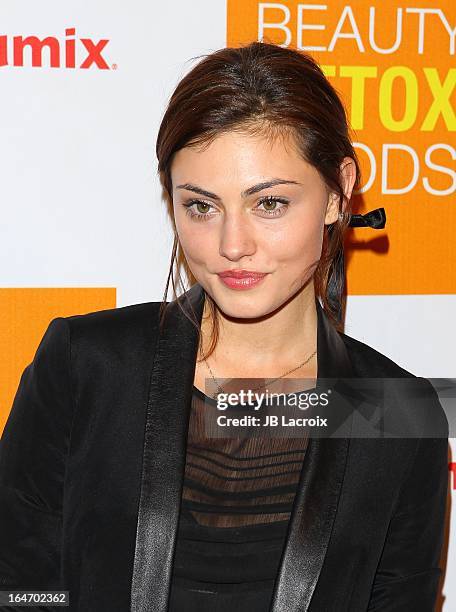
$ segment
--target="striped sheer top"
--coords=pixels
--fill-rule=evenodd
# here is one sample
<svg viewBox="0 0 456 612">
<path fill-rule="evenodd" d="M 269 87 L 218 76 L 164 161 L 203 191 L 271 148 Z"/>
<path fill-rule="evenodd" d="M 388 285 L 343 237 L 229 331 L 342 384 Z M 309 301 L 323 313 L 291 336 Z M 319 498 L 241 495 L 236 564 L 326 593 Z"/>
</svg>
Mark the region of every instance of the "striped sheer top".
<svg viewBox="0 0 456 612">
<path fill-rule="evenodd" d="M 302 434 L 298 437 L 235 437 L 219 438 L 207 437 L 205 430 L 205 410 L 216 410 L 216 401 L 194 386 L 188 433 L 184 484 L 180 512 L 179 528 L 173 567 L 173 576 L 200 582 L 237 584 L 262 581 L 271 588 L 277 573 L 309 438 Z"/>
</svg>

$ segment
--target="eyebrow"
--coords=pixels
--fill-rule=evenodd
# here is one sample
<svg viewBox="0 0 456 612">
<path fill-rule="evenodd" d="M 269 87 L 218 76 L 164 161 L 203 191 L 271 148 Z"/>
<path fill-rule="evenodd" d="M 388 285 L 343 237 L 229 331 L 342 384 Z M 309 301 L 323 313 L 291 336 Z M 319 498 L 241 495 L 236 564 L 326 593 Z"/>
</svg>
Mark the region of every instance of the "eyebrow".
<svg viewBox="0 0 456 612">
<path fill-rule="evenodd" d="M 262 182 L 252 186 L 241 192 L 241 197 L 244 198 L 270 187 L 281 184 L 301 184 L 296 181 L 276 178 Z M 194 185 L 186 182 L 185 184 L 177 185 L 176 189 L 184 189 L 192 191 L 206 197 L 219 201 L 221 200 L 220 196 Z"/>
</svg>

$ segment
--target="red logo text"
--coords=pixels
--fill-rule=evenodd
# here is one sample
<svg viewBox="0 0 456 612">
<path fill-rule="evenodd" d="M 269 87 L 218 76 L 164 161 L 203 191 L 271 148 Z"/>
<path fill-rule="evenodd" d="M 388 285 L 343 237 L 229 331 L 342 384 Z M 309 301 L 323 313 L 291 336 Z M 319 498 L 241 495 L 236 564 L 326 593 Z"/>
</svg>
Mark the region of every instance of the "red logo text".
<svg viewBox="0 0 456 612">
<path fill-rule="evenodd" d="M 54 68 L 87 69 L 94 67 L 104 70 L 110 70 L 109 66 L 102 54 L 109 41 L 108 39 L 102 39 L 96 42 L 89 38 L 76 38 L 76 28 L 66 28 L 65 33 L 65 39 L 62 41 L 55 37 L 49 36 L 42 38 L 33 35 L 25 36 L 14 36 L 11 44 L 7 35 L 0 35 L 0 67 L 9 65 L 17 67 L 24 67 L 24 50 L 29 49 L 27 53 L 31 55 L 31 67 L 43 67 L 43 49 L 48 54 L 50 67 Z M 84 59 L 76 66 L 77 49 L 79 54 L 79 49 L 84 55 Z"/>
</svg>

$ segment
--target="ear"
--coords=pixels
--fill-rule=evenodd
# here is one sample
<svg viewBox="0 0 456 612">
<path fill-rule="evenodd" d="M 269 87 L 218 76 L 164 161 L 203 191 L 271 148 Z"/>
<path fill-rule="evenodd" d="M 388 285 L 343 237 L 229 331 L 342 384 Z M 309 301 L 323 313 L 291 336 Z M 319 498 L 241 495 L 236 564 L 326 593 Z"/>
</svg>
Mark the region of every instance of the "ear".
<svg viewBox="0 0 456 612">
<path fill-rule="evenodd" d="M 340 168 L 340 176 L 345 196 L 345 200 L 342 204 L 342 208 L 344 209 L 350 200 L 353 188 L 356 178 L 356 167 L 353 159 L 349 157 L 345 157 L 341 163 Z M 325 218 L 325 224 L 330 224 L 336 222 L 339 216 L 339 204 L 339 198 L 338 194 L 334 192 L 330 192 L 329 195 Z"/>
<path fill-rule="evenodd" d="M 338 220 L 339 210 L 338 199 L 339 199 L 337 194 L 331 191 L 329 194 L 328 202 L 326 210 L 325 221 L 324 220 L 325 225 L 332 224 Z"/>
</svg>

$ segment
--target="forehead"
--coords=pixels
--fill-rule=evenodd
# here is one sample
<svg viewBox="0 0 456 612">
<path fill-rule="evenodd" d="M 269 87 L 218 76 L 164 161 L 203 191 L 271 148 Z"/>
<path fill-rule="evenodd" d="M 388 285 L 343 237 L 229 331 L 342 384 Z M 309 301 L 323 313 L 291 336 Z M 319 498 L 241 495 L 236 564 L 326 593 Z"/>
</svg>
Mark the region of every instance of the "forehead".
<svg viewBox="0 0 456 612">
<path fill-rule="evenodd" d="M 318 173 L 312 165 L 305 161 L 292 135 L 288 134 L 271 135 L 265 134 L 250 134 L 242 132 L 232 131 L 217 135 L 212 141 L 201 146 L 186 146 L 175 154 L 171 167 L 171 175 L 173 186 L 187 182 L 197 182 L 207 187 L 211 184 L 231 184 L 235 182 L 243 185 L 258 180 L 276 177 L 297 180 L 309 179 L 318 180 Z"/>
</svg>

